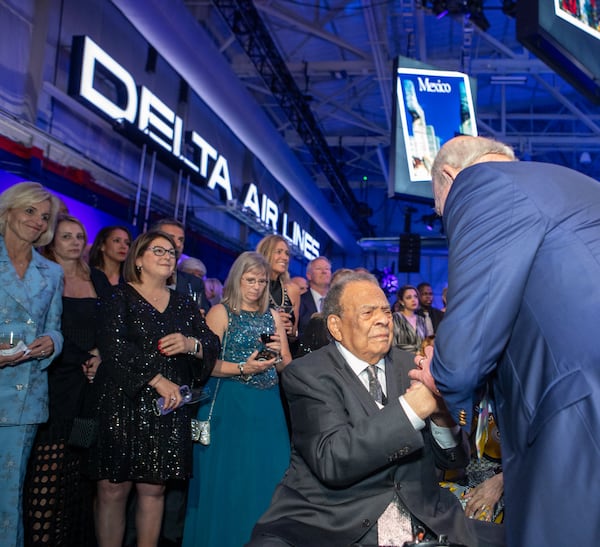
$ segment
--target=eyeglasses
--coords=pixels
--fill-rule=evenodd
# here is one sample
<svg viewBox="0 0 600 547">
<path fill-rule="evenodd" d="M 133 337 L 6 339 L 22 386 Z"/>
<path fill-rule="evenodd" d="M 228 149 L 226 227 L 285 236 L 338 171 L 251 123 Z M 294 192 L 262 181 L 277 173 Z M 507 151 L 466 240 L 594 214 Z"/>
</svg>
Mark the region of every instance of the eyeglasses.
<svg viewBox="0 0 600 547">
<path fill-rule="evenodd" d="M 241 279 L 246 283 L 251 286 L 253 286 L 257 284 L 261 286 L 265 286 L 267 284 L 267 280 L 263 278 L 264 279 L 260 279 L 243 277 Z"/>
<path fill-rule="evenodd" d="M 167 249 L 163 247 L 159 246 L 154 246 L 147 249 L 147 250 L 151 251 L 155 256 L 160 257 L 165 256 L 163 255 L 168 254 L 170 258 L 176 258 L 176 251 L 173 249 Z"/>
</svg>

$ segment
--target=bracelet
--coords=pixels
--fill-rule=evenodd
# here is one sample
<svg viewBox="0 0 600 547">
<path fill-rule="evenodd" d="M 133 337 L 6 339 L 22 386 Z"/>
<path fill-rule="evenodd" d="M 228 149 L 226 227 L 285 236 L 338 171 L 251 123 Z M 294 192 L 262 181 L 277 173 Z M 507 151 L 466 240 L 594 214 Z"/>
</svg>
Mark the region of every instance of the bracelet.
<svg viewBox="0 0 600 547">
<path fill-rule="evenodd" d="M 194 341 L 194 347 L 193 351 L 186 352 L 190 355 L 194 355 L 198 354 L 200 344 L 198 339 L 196 338 L 192 338 Z M 190 338 L 192 337 L 187 337 Z"/>
<path fill-rule="evenodd" d="M 239 364 L 238 362 L 238 367 L 240 375 L 241 376 L 245 376 L 244 373 L 244 368 L 245 362 L 240 362 Z"/>
<path fill-rule="evenodd" d="M 163 378 L 162 374 L 159 373 L 158 376 L 158 378 L 153 381 L 155 382 L 148 384 L 151 385 L 149 386 L 154 388 Z"/>
</svg>

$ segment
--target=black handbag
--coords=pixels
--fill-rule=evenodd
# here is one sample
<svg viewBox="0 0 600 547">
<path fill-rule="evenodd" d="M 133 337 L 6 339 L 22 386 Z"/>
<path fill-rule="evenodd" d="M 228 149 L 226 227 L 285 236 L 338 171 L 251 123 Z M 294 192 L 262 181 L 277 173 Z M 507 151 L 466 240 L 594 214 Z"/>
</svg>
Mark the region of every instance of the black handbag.
<svg viewBox="0 0 600 547">
<path fill-rule="evenodd" d="M 68 446 L 76 448 L 89 448 L 97 441 L 98 427 L 98 422 L 96 417 L 91 415 L 95 413 L 91 406 L 90 399 L 93 392 L 91 383 L 86 382 L 82 389 L 80 394 L 78 415 L 74 418 L 70 433 L 67 442 Z"/>
<path fill-rule="evenodd" d="M 89 448 L 96 442 L 98 425 L 96 418 L 75 417 L 67 443 L 70 447 L 85 448 Z"/>
</svg>

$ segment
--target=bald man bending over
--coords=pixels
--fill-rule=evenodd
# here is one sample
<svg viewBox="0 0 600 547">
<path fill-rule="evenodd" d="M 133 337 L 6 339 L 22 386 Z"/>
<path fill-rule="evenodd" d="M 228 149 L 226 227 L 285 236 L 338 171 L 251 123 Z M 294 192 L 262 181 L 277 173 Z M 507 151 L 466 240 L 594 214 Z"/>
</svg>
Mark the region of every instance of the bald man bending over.
<svg viewBox="0 0 600 547">
<path fill-rule="evenodd" d="M 493 379 L 501 437 L 504 473 L 507 541 L 509 546 L 540 545 L 562 547 L 567 545 L 596 546 L 600 537 L 600 507 L 595 486 L 600 483 L 600 238 L 600 183 L 568 168 L 550 164 L 515 161 L 513 151 L 503 144 L 480 137 L 458 137 L 445 144 L 436 157 L 432 170 L 435 205 L 443 220 L 449 244 L 448 308 L 436 334 L 433 359 L 420 360 L 421 370 L 411 371 L 411 377 L 424 381 L 433 391 L 439 389 L 457 423 L 469 427 L 475 393 L 488 377 Z"/>
</svg>

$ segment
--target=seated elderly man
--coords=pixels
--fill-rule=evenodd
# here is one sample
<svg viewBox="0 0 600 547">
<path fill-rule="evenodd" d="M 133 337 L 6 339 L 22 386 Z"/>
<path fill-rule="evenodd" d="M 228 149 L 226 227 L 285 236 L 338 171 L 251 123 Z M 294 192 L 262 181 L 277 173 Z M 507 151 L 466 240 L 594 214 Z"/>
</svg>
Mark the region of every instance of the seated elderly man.
<svg viewBox="0 0 600 547">
<path fill-rule="evenodd" d="M 408 372 L 413 365 L 412 355 L 396 348 L 390 350 L 393 332 L 390 306 L 376 279 L 368 273 L 352 272 L 328 291 L 323 311 L 334 342 L 293 362 L 281 374 L 291 413 L 293 449 L 289 469 L 275 491 L 270 507 L 255 526 L 249 546 L 290 545 L 298 547 L 368 545 L 399 545 L 418 539 L 437 539 L 445 535 L 449 541 L 471 547 L 503 545 L 502 526 L 467 519 L 456 497 L 438 485 L 436 466 L 443 469 L 462 467 L 468 462 L 468 449 L 464 438 L 436 397 L 422 383 L 410 383 Z"/>
</svg>

